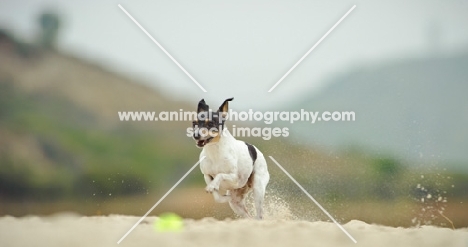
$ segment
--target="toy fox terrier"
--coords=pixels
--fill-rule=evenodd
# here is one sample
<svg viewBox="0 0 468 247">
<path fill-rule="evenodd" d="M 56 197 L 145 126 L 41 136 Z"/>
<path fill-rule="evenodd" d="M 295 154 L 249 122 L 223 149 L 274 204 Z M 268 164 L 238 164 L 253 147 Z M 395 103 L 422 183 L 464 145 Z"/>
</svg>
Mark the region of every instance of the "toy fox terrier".
<svg viewBox="0 0 468 247">
<path fill-rule="evenodd" d="M 193 122 L 193 136 L 197 147 L 203 148 L 199 158 L 206 157 L 200 162 L 200 167 L 207 185 L 205 190 L 213 195 L 215 201 L 219 203 L 224 203 L 228 202 L 233 211 L 240 216 L 245 217 L 252 217 L 247 210 L 245 203 L 245 199 L 248 194 L 253 191 L 253 195 L 255 206 L 257 219 L 263 219 L 263 205 L 266 187 L 269 181 L 269 174 L 266 161 L 262 153 L 254 146 L 248 143 L 235 139 L 224 125 L 225 121 L 228 116 L 228 102 L 233 100 L 233 97 L 225 100 L 216 112 L 211 112 L 208 106 L 203 99 L 198 103 L 197 114 L 197 120 Z"/>
</svg>

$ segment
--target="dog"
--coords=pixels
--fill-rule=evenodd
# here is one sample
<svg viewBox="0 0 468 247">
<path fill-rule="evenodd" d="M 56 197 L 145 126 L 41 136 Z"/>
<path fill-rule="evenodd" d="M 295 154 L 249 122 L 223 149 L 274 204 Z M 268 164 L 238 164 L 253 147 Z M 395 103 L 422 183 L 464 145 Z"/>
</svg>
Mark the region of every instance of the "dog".
<svg viewBox="0 0 468 247">
<path fill-rule="evenodd" d="M 197 111 L 197 120 L 193 122 L 193 138 L 196 142 L 196 146 L 203 149 L 200 155 L 200 168 L 207 185 L 205 191 L 213 195 L 215 201 L 219 203 L 224 203 L 228 202 L 232 210 L 241 217 L 252 218 L 247 209 L 245 203 L 246 196 L 253 191 L 253 195 L 257 219 L 263 219 L 263 206 L 266 187 L 270 178 L 266 161 L 262 153 L 254 146 L 248 143 L 235 139 L 224 125 L 228 115 L 228 103 L 235 98 L 230 98 L 225 100 L 216 112 L 210 112 L 209 107 L 203 99 L 199 101 Z"/>
</svg>

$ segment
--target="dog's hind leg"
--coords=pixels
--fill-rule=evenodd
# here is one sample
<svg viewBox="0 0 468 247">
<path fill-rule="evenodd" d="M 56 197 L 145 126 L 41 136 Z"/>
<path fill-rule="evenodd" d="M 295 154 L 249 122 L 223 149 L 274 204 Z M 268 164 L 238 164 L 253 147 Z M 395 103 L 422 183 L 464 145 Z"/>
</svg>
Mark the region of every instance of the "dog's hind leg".
<svg viewBox="0 0 468 247">
<path fill-rule="evenodd" d="M 256 218 L 259 219 L 263 219 L 263 207 L 266 188 L 267 185 L 269 181 L 269 174 L 266 168 L 266 162 L 264 158 L 263 157 L 259 159 L 258 159 L 256 163 L 254 164 L 257 166 L 254 175 L 253 184 L 252 189 L 253 187 L 253 196 L 255 205 L 256 213 Z"/>
<path fill-rule="evenodd" d="M 243 189 L 237 189 L 239 190 L 235 190 L 231 191 L 231 199 L 229 202 L 229 204 L 232 210 L 238 215 L 242 217 L 248 218 L 252 218 L 248 211 L 245 204 L 245 190 Z"/>
<path fill-rule="evenodd" d="M 256 185 L 254 182 L 253 195 L 255 205 L 256 213 L 256 218 L 259 219 L 263 219 L 263 207 L 265 192 L 265 186 L 259 182 Z"/>
<path fill-rule="evenodd" d="M 219 191 L 213 191 L 212 193 L 215 201 L 219 203 L 225 203 L 230 201 L 231 200 L 231 196 L 229 195 L 221 195 L 220 196 Z"/>
</svg>

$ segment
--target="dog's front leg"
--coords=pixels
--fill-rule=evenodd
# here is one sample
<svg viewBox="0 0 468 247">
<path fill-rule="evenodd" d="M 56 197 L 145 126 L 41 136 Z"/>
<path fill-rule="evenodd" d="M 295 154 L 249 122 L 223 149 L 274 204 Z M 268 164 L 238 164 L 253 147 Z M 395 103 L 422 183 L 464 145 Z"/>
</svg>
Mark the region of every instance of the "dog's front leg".
<svg viewBox="0 0 468 247">
<path fill-rule="evenodd" d="M 220 195 L 218 191 L 213 191 L 212 193 L 215 201 L 218 203 L 225 203 L 231 201 L 231 196 L 229 195 Z"/>
<path fill-rule="evenodd" d="M 222 174 L 217 174 L 214 179 L 210 182 L 206 188 L 207 192 L 213 193 L 211 192 L 216 191 L 218 191 L 220 186 L 222 184 L 224 188 L 231 189 L 235 189 L 240 188 L 238 175 L 236 173 L 232 173 L 226 174 L 220 173 Z"/>
<path fill-rule="evenodd" d="M 215 182 L 215 178 L 214 180 L 213 177 L 209 175 L 204 175 L 204 178 L 207 185 L 206 189 L 205 187 L 206 192 L 211 193 L 219 190 L 219 182 Z"/>
<path fill-rule="evenodd" d="M 204 175 L 204 178 L 207 185 L 206 191 L 212 193 L 215 201 L 219 203 L 225 203 L 230 201 L 231 200 L 231 196 L 229 195 L 220 195 L 218 189 L 219 191 L 219 184 L 216 190 L 215 189 L 210 187 L 210 185 L 213 181 L 213 178 L 209 175 Z M 211 188 L 208 188 L 209 187 Z"/>
</svg>

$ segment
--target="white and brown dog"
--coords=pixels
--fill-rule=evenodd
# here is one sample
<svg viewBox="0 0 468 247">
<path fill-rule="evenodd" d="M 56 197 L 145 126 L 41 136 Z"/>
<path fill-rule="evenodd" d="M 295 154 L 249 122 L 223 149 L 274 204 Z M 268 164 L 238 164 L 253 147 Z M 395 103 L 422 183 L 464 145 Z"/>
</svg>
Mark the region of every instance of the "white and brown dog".
<svg viewBox="0 0 468 247">
<path fill-rule="evenodd" d="M 206 157 L 200 162 L 200 167 L 207 185 L 205 190 L 213 195 L 216 202 L 223 203 L 228 202 L 233 211 L 237 214 L 244 217 L 251 217 L 245 205 L 245 199 L 248 194 L 253 191 L 257 219 L 263 219 L 263 204 L 266 187 L 269 181 L 269 175 L 265 158 L 261 152 L 254 146 L 245 142 L 235 139 L 224 125 L 226 119 L 228 114 L 228 102 L 234 100 L 231 98 L 226 100 L 219 108 L 217 112 L 210 112 L 209 107 L 203 99 L 199 102 L 197 112 L 197 121 L 193 121 L 194 138 L 198 147 L 203 148 L 199 158 Z"/>
</svg>

